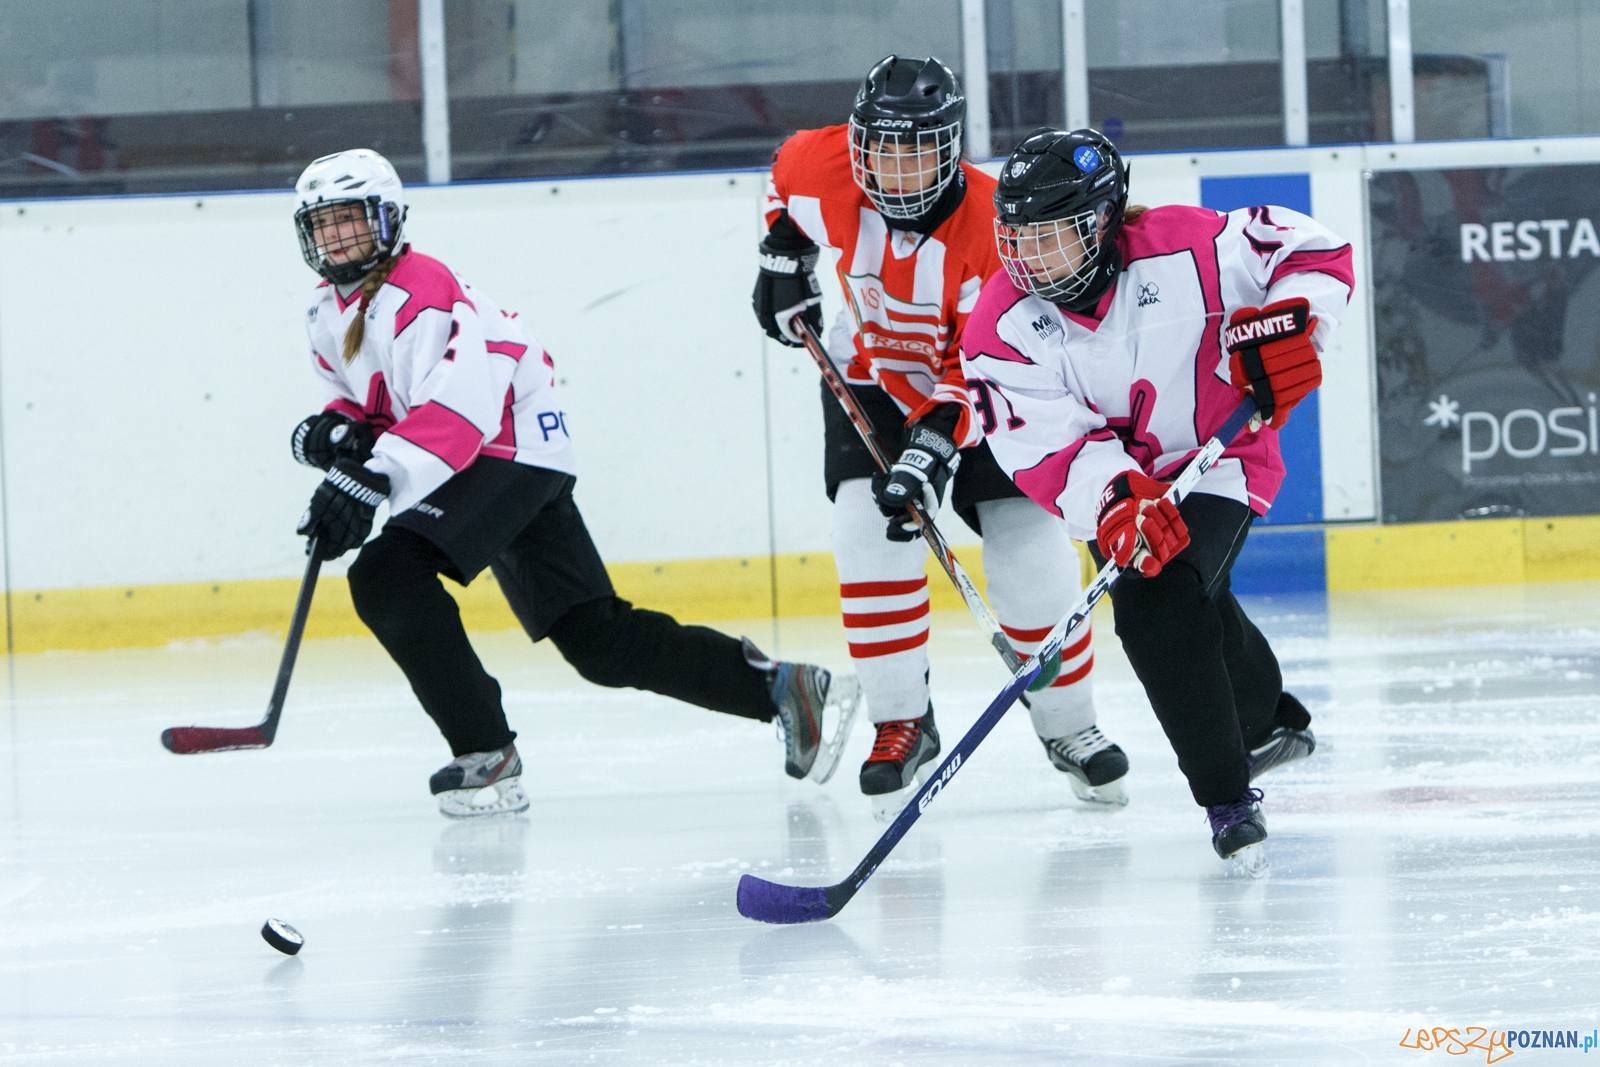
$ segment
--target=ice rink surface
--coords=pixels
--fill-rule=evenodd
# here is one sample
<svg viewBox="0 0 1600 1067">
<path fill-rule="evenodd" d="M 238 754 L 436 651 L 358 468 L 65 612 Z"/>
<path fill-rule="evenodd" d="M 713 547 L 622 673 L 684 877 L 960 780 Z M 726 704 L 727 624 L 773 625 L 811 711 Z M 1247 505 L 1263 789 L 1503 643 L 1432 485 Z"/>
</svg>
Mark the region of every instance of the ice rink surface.
<svg viewBox="0 0 1600 1067">
<path fill-rule="evenodd" d="M 414 1064 L 1113 1065 L 1494 1062 L 1400 1047 L 1416 1027 L 1581 1031 L 1600 1027 L 1600 582 L 1250 601 L 1320 739 L 1315 757 L 1265 777 L 1271 873 L 1259 881 L 1227 875 L 1105 616 L 1096 619 L 1101 726 L 1131 755 L 1128 809 L 1086 810 L 1047 762 L 1020 708 L 1004 721 L 877 875 L 834 922 L 795 928 L 761 927 L 736 914 L 733 889 L 743 869 L 814 885 L 840 880 L 881 831 L 853 783 L 871 728 L 859 723 L 837 778 L 823 788 L 784 779 L 774 730 L 645 695 L 589 687 L 553 653 L 513 633 L 478 638 L 486 662 L 504 683 L 534 805 L 526 817 L 451 824 L 437 813 L 425 780 L 449 755 L 395 670 L 371 640 L 307 644 L 276 745 L 269 751 L 174 757 L 157 743 L 166 725 L 247 725 L 261 716 L 280 648 L 267 635 L 157 650 L 19 657 L 0 729 L 0 1060 L 7 1064 L 315 1065 Z M 964 613 L 934 617 L 933 685 L 942 733 L 958 737 L 1002 684 L 1004 673 Z M 784 623 L 782 654 L 842 665 L 842 633 L 832 619 Z M 295 959 L 276 954 L 256 933 L 269 915 L 298 926 L 308 945 Z M 1573 1059 L 1573 1051 L 1516 1049 L 1513 1062 Z M 770 646 L 770 621 L 744 628 Z"/>
</svg>

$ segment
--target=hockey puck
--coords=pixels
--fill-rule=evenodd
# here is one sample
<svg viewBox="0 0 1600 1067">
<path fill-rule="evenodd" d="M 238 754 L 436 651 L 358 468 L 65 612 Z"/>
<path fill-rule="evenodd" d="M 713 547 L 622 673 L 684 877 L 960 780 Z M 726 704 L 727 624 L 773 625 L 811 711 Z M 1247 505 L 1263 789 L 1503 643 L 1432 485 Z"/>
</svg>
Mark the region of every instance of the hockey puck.
<svg viewBox="0 0 1600 1067">
<path fill-rule="evenodd" d="M 304 944 L 304 938 L 295 928 L 278 919 L 268 919 L 261 929 L 261 935 L 268 944 L 279 951 L 291 956 L 297 954 Z"/>
</svg>

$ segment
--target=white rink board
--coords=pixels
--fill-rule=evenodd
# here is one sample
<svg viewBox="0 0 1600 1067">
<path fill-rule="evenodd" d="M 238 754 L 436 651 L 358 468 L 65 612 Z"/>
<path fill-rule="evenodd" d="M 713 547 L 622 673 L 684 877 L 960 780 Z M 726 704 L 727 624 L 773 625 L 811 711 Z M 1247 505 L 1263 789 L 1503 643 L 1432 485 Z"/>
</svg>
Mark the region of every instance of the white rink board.
<svg viewBox="0 0 1600 1067">
<path fill-rule="evenodd" d="M 316 478 L 287 457 L 288 432 L 318 405 L 300 326 L 315 278 L 299 260 L 286 193 L 0 203 L 0 422 L 6 473 L 7 546 L 13 590 L 293 577 L 302 557 L 292 529 Z M 821 482 L 821 422 L 815 374 L 805 354 L 765 341 L 749 309 L 765 173 L 737 172 L 416 188 L 408 231 L 418 249 L 444 259 L 522 318 L 555 358 L 581 466 L 578 497 L 602 554 L 617 563 L 827 550 L 829 514 Z M 1315 212 L 1357 245 L 1357 278 L 1366 279 L 1361 174 L 1369 167 L 1501 165 L 1600 160 L 1600 138 L 1270 150 L 1134 157 L 1133 197 L 1144 204 L 1196 203 L 1202 175 L 1311 172 Z M 1366 520 L 1376 515 L 1369 300 L 1363 290 L 1335 340 L 1322 393 L 1325 509 L 1330 519 Z M 773 519 L 768 522 L 768 439 Z"/>
</svg>

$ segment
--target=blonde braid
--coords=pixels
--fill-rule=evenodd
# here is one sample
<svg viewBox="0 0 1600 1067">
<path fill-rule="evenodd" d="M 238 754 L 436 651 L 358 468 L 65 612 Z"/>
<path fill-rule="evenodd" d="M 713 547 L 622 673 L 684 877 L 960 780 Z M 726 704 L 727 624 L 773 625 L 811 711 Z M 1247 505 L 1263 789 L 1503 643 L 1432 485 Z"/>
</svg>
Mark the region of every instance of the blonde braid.
<svg viewBox="0 0 1600 1067">
<path fill-rule="evenodd" d="M 350 364 L 360 350 L 364 341 L 366 312 L 371 301 L 397 264 L 397 257 L 387 257 L 376 266 L 363 278 L 358 314 L 347 330 L 343 342 L 342 357 L 345 364 Z"/>
</svg>

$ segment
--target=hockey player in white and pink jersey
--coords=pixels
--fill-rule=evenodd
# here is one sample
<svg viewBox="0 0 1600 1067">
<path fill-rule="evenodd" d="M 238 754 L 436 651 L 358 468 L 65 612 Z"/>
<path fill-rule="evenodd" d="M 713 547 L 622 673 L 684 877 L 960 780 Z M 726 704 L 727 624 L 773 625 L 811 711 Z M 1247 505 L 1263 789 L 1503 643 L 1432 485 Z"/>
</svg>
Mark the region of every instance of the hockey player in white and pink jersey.
<svg viewBox="0 0 1600 1067">
<path fill-rule="evenodd" d="M 1228 858 L 1266 838 L 1253 777 L 1314 748 L 1307 710 L 1286 691 L 1272 649 L 1230 592 L 1229 571 L 1256 516 L 1267 512 L 1285 475 L 1275 430 L 1320 380 L 1319 354 L 1348 301 L 1353 284 L 1350 247 L 1306 215 L 1274 206 L 1223 213 L 1193 207 L 1127 208 L 1126 170 L 1112 144 L 1093 130 L 1035 133 L 1007 159 L 995 194 L 997 246 L 1005 269 L 987 282 L 962 339 L 963 367 L 994 457 L 1019 488 L 1093 546 L 1096 557 L 1128 568 L 1112 592 L 1118 634 L 1198 801 L 1209 813 L 1217 853 Z M 1253 392 L 1266 424 L 1238 438 L 1180 506 L 1160 499 L 1170 481 L 1234 410 L 1243 391 Z"/>
<path fill-rule="evenodd" d="M 751 643 L 635 607 L 617 597 L 572 498 L 575 468 L 567 424 L 556 395 L 552 360 L 509 314 L 438 261 L 404 244 L 405 192 L 392 166 L 375 152 L 355 149 L 318 159 L 300 176 L 295 220 L 305 261 L 324 278 L 311 303 L 307 326 L 312 366 L 325 389 L 326 407 L 297 426 L 291 444 L 297 460 L 327 471 L 298 529 L 325 560 L 361 548 L 348 574 L 354 607 L 402 670 L 456 757 L 430 779 L 442 811 L 453 818 L 519 811 L 530 805 L 519 783 L 521 764 L 495 682 L 475 655 L 441 574 L 464 586 L 489 566 L 523 628 L 535 642 L 548 636 L 585 679 L 604 686 L 644 688 L 710 709 L 782 725 L 788 775 L 827 780 L 856 707 L 856 682 L 811 665 L 769 662 Z M 392 515 L 378 537 L 367 543 L 377 506 L 387 499 Z M 824 710 L 835 719 L 833 744 L 824 744 Z"/>
<path fill-rule="evenodd" d="M 800 316 L 821 334 L 820 288 L 814 273 L 822 246 L 838 253 L 837 273 L 847 301 L 830 332 L 830 353 L 894 466 L 885 478 L 825 384 L 823 388 L 825 490 L 833 503 L 832 538 L 844 625 L 878 738 L 859 777 L 880 819 L 895 814 L 941 750 L 929 695 L 927 553 L 905 506 L 915 496 L 935 515 L 949 483 L 952 508 L 983 540 L 985 577 L 999 622 L 1018 654 L 1031 655 L 1079 591 L 1077 574 L 1039 574 L 1053 554 L 1073 551 L 1063 524 L 1028 501 L 995 465 L 975 425 L 957 354 L 959 341 L 984 280 L 1000 269 L 992 237 L 994 179 L 960 158 L 966 101 L 954 76 L 939 60 L 890 56 L 873 66 L 859 90 L 847 124 L 798 132 L 775 152 L 754 308 L 769 337 L 798 347 L 792 320 Z M 1075 636 L 1059 674 L 1048 688 L 1031 696 L 1030 717 L 1052 764 L 1067 775 L 1077 797 L 1094 803 L 1125 804 L 1126 756 L 1097 727 L 1092 691 L 1093 649 L 1087 625 Z"/>
</svg>

